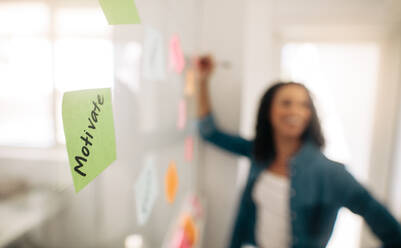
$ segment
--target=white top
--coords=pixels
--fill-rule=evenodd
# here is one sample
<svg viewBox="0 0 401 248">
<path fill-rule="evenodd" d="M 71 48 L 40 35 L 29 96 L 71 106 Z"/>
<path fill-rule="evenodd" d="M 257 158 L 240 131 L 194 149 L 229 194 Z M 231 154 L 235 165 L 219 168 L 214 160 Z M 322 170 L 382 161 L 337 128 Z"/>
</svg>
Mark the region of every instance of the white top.
<svg viewBox="0 0 401 248">
<path fill-rule="evenodd" d="M 278 248 L 289 247 L 291 234 L 290 236 L 289 196 L 290 184 L 289 179 L 283 176 L 280 176 L 268 171 L 264 171 L 256 182 L 252 195 L 254 201 L 257 207 L 256 228 L 256 240 L 260 248 Z"/>
</svg>

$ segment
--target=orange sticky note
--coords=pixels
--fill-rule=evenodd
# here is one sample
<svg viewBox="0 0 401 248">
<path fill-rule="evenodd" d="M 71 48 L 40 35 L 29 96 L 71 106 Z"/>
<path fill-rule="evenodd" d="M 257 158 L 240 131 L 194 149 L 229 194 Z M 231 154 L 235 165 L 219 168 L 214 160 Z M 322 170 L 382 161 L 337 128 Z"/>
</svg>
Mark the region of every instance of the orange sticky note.
<svg viewBox="0 0 401 248">
<path fill-rule="evenodd" d="M 178 129 L 184 129 L 186 125 L 187 115 L 186 117 L 187 111 L 186 103 L 184 99 L 181 99 L 179 103 L 178 110 L 178 116 L 177 125 Z"/>
<path fill-rule="evenodd" d="M 186 215 L 183 219 L 181 225 L 191 245 L 194 245 L 197 241 L 198 231 L 195 223 L 191 215 Z"/>
<path fill-rule="evenodd" d="M 193 149 L 194 145 L 193 138 L 190 136 L 186 138 L 185 143 L 185 158 L 187 162 L 191 162 L 193 159 Z"/>
<path fill-rule="evenodd" d="M 165 190 L 166 198 L 169 203 L 173 203 L 175 199 L 176 194 L 178 187 L 178 175 L 176 165 L 177 164 L 173 161 L 171 161 L 168 167 L 167 172 L 165 178 Z"/>
<path fill-rule="evenodd" d="M 181 47 L 180 39 L 179 39 L 178 35 L 175 35 L 171 38 L 169 46 L 170 62 L 170 67 L 176 72 L 180 74 L 183 70 L 185 66 L 185 60 Z"/>
<path fill-rule="evenodd" d="M 185 89 L 184 91 L 186 96 L 190 96 L 194 95 L 195 89 L 195 71 L 193 69 L 189 69 L 186 73 Z"/>
</svg>

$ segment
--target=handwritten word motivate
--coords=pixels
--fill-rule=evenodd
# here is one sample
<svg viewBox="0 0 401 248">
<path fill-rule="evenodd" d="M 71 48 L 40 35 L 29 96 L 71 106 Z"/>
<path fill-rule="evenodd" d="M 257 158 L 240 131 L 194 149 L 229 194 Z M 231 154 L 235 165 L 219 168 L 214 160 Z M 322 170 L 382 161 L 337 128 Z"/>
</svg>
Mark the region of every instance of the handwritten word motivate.
<svg viewBox="0 0 401 248">
<path fill-rule="evenodd" d="M 113 117 L 111 101 L 111 89 L 94 89 L 80 91 L 66 92 L 63 98 L 62 113 L 67 150 L 76 193 L 80 191 L 96 177 L 116 159 L 115 137 Z"/>
</svg>

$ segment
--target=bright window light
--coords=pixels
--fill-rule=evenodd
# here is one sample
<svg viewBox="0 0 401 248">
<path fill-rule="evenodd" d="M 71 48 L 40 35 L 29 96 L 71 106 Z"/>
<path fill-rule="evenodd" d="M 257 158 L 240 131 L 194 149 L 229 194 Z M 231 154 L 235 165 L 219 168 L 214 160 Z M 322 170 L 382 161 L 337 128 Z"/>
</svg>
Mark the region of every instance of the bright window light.
<svg viewBox="0 0 401 248">
<path fill-rule="evenodd" d="M 108 37 L 111 33 L 111 27 L 107 23 L 102 11 L 99 6 L 99 8 L 69 8 L 61 9 L 56 12 L 56 16 L 55 20 L 57 28 L 56 32 L 60 36 L 69 36 L 67 35 L 76 36 L 78 35 L 83 36 L 96 36 Z"/>
<path fill-rule="evenodd" d="M 43 4 L 0 3 L 0 138 L 0 145 L 7 146 L 49 146 L 54 144 L 54 124 L 52 112 L 52 74 L 51 51 L 51 43 L 44 34 L 49 27 L 49 9 Z"/>
<path fill-rule="evenodd" d="M 6 2 L 0 3 L 0 35 L 8 35 L 12 36 L 17 35 L 23 35 L 44 34 L 49 31 L 50 15 L 50 9 L 47 5 L 43 3 L 39 3 L 19 2 L 10 1 Z"/>
<path fill-rule="evenodd" d="M 113 71 L 114 63 L 113 46 L 111 38 L 111 29 L 98 7 L 88 8 L 79 7 L 73 8 L 60 7 L 56 5 L 52 6 L 53 2 L 39 2 L 12 1 L 0 4 L 0 146 L 45 147 L 65 143 L 63 133 L 61 113 L 61 104 L 62 94 L 66 91 L 91 88 L 113 87 Z M 52 15 L 55 22 L 50 23 Z"/>
</svg>

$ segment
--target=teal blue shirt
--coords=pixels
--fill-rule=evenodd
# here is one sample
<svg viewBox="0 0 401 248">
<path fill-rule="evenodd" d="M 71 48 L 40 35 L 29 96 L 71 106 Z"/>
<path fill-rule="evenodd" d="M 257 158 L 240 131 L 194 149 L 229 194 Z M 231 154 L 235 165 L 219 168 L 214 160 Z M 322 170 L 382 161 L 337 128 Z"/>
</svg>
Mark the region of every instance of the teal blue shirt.
<svg viewBox="0 0 401 248">
<path fill-rule="evenodd" d="M 327 245 L 335 223 L 338 211 L 342 207 L 346 207 L 354 213 L 362 216 L 372 230 L 383 243 L 383 247 L 387 248 L 394 247 L 401 247 L 401 226 L 383 205 L 378 202 L 345 168 L 342 164 L 330 160 L 324 156 L 318 147 L 311 142 L 305 142 L 298 153 L 289 162 L 291 189 L 290 193 L 291 243 L 292 248 L 319 248 Z M 199 121 L 199 130 L 202 137 L 213 144 L 225 150 L 241 156 L 247 157 L 252 161 L 246 185 L 242 195 L 229 248 L 239 248 L 245 244 L 257 245 L 255 238 L 255 228 L 257 208 L 252 198 L 252 192 L 256 181 L 263 170 L 267 169 L 272 160 L 260 165 L 252 158 L 253 142 L 234 135 L 228 134 L 219 130 L 211 114 Z"/>
</svg>

